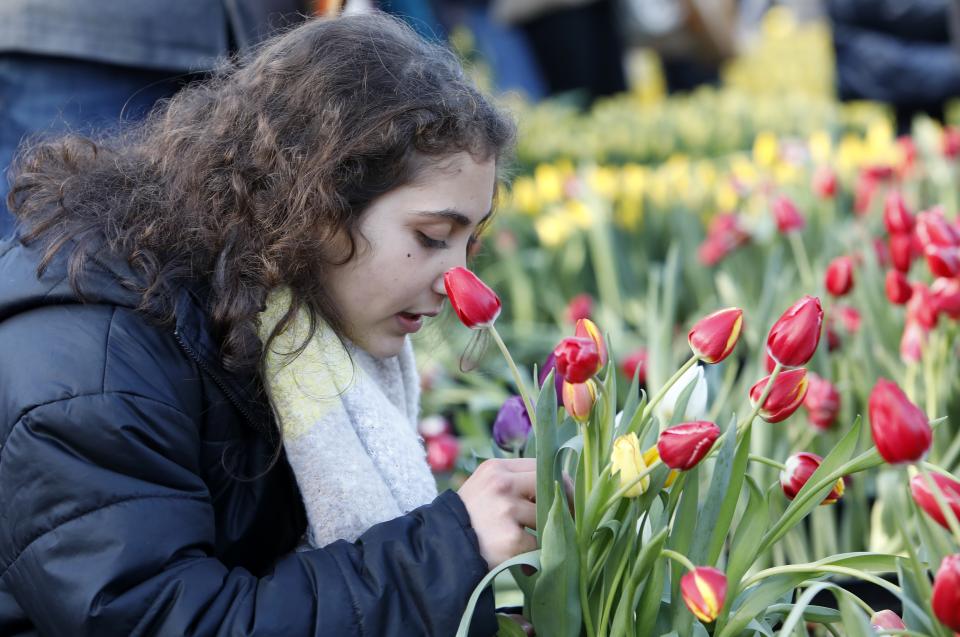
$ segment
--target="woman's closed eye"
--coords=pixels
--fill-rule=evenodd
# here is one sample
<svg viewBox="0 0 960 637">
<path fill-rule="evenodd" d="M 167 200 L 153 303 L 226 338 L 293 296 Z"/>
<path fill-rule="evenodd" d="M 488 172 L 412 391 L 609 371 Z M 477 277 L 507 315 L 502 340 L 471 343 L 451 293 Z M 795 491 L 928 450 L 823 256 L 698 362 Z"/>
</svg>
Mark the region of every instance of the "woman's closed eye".
<svg viewBox="0 0 960 637">
<path fill-rule="evenodd" d="M 424 247 L 432 249 L 444 249 L 448 247 L 447 241 L 434 238 L 420 231 L 416 231 L 417 237 L 419 241 Z"/>
</svg>

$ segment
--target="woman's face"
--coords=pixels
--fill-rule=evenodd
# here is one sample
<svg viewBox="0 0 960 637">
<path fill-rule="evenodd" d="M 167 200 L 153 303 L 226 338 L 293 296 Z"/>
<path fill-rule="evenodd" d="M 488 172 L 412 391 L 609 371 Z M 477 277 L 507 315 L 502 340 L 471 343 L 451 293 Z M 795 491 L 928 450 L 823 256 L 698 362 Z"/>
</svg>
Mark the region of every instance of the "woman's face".
<svg viewBox="0 0 960 637">
<path fill-rule="evenodd" d="M 437 315 L 446 296 L 442 275 L 452 267 L 465 265 L 468 245 L 478 226 L 490 213 L 495 185 L 495 163 L 493 159 L 478 163 L 468 153 L 459 153 L 424 168 L 415 183 L 396 188 L 377 198 L 363 214 L 359 226 L 362 237 L 357 243 L 358 253 L 346 264 L 333 268 L 327 281 L 329 293 L 341 313 L 347 337 L 371 355 L 382 358 L 398 355 L 406 336 L 419 330 L 425 317 Z"/>
</svg>

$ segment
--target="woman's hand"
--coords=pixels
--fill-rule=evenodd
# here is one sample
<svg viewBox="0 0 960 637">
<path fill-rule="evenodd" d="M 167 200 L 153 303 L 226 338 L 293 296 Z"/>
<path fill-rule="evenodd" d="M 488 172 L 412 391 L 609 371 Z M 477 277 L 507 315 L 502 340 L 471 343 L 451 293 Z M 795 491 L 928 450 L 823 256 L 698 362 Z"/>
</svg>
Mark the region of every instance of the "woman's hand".
<svg viewBox="0 0 960 637">
<path fill-rule="evenodd" d="M 481 554 L 491 569 L 502 562 L 516 555 L 537 549 L 536 537 L 524 529 L 536 529 L 536 460 L 532 458 L 514 459 L 491 459 L 480 464 L 475 472 L 463 483 L 458 492 L 470 517 L 472 526 L 478 537 Z"/>
</svg>

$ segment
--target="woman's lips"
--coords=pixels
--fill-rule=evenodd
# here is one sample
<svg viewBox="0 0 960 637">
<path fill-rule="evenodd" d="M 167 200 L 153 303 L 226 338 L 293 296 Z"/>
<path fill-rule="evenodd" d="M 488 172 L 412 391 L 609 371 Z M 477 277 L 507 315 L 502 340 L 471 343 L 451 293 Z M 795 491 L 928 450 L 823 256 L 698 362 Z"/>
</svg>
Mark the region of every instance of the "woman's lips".
<svg viewBox="0 0 960 637">
<path fill-rule="evenodd" d="M 422 326 L 422 315 L 405 313 L 402 312 L 395 315 L 396 320 L 402 331 L 408 334 L 417 332 Z"/>
</svg>

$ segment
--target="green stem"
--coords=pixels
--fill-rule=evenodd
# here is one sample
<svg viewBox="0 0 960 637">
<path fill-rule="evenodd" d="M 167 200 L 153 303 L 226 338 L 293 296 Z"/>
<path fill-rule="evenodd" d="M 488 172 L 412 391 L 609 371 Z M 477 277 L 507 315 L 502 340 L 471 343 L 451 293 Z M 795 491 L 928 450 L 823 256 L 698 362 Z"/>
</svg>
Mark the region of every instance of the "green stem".
<svg viewBox="0 0 960 637">
<path fill-rule="evenodd" d="M 954 537 L 955 541 L 960 545 L 960 523 L 948 503 L 942 491 L 932 478 L 928 471 L 921 462 L 914 464 L 938 505 L 946 520 L 949 528 Z"/>
<path fill-rule="evenodd" d="M 585 629 L 588 637 L 596 637 L 596 632 L 594 627 L 590 609 L 586 575 L 588 566 L 587 564 L 586 551 L 581 550 L 580 564 L 579 591 L 580 601 Z"/>
<path fill-rule="evenodd" d="M 812 562 L 806 564 L 784 565 L 775 567 L 758 572 L 743 582 L 740 588 L 744 589 L 766 578 L 782 574 L 812 572 L 831 573 L 859 578 L 882 587 L 899 597 L 903 593 L 899 586 L 861 570 L 845 567 Z"/>
<path fill-rule="evenodd" d="M 536 428 L 536 414 L 529 397 L 529 393 L 517 366 L 500 335 L 493 324 L 486 327 L 498 346 L 507 362 L 525 406 L 532 425 Z"/>
<path fill-rule="evenodd" d="M 591 493 L 593 484 L 593 472 L 591 462 L 591 450 L 592 446 L 591 441 L 591 432 L 588 423 L 578 423 L 583 441 L 583 447 L 582 460 L 584 464 L 585 493 Z"/>
<path fill-rule="evenodd" d="M 670 549 L 661 549 L 661 556 L 670 558 L 683 566 L 689 571 L 694 571 L 696 567 L 687 557 L 677 552 Z"/>
<path fill-rule="evenodd" d="M 810 293 L 814 293 L 815 279 L 812 267 L 804 244 L 802 238 L 798 232 L 788 232 L 788 237 L 805 288 Z"/>
<path fill-rule="evenodd" d="M 753 454 L 749 454 L 748 457 L 749 460 L 763 464 L 778 469 L 782 471 L 786 469 L 785 465 L 779 462 L 764 456 Z"/>
</svg>

